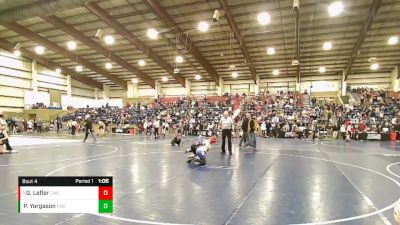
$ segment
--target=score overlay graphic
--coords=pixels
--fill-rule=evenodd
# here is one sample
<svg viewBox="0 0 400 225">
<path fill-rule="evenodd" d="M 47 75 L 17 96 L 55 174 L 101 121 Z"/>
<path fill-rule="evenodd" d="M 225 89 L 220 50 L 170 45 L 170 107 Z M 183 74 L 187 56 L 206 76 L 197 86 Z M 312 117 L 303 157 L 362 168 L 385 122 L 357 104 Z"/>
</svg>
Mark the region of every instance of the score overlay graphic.
<svg viewBox="0 0 400 225">
<path fill-rule="evenodd" d="M 18 177 L 18 213 L 113 213 L 113 181 L 112 177 Z"/>
</svg>

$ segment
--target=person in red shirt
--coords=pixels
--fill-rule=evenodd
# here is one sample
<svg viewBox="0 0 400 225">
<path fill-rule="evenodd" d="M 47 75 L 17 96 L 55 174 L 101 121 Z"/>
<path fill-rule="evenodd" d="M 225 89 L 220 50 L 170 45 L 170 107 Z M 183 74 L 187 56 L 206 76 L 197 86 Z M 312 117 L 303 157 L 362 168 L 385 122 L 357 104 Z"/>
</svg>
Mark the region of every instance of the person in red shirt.
<svg viewBox="0 0 400 225">
<path fill-rule="evenodd" d="M 367 127 L 366 126 L 364 122 L 365 121 L 361 121 L 359 125 L 358 126 L 358 130 L 362 132 L 365 132 Z"/>
</svg>

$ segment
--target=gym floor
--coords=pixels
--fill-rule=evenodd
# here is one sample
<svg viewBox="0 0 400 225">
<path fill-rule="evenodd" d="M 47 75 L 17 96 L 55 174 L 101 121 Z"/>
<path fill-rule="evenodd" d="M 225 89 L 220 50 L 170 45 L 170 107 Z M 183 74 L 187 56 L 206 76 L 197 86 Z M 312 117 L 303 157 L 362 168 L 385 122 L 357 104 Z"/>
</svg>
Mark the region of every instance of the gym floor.
<svg viewBox="0 0 400 225">
<path fill-rule="evenodd" d="M 11 143 L 19 153 L 14 154 L 0 155 L 0 225 L 27 224 L 58 224 L 90 225 L 105 224 L 208 224 L 212 225 L 229 224 L 243 225 L 248 224 L 278 225 L 299 224 L 355 224 L 382 225 L 395 224 L 393 217 L 393 204 L 400 198 L 400 143 L 323 141 L 314 143 L 308 141 L 281 139 L 258 139 L 258 152 L 248 148 L 238 149 L 238 139 L 234 139 L 234 149 L 232 157 L 220 155 L 220 139 L 207 156 L 207 167 L 186 164 L 187 155 L 183 153 L 196 138 L 190 137 L 184 138 L 184 145 L 180 147 L 169 145 L 169 139 L 155 141 L 143 136 L 123 136 L 111 135 L 92 143 L 90 138 L 86 144 L 77 139 L 60 138 L 11 137 Z M 17 176 L 114 176 L 114 213 L 108 216 L 87 214 L 17 214 L 17 180 Z"/>
</svg>

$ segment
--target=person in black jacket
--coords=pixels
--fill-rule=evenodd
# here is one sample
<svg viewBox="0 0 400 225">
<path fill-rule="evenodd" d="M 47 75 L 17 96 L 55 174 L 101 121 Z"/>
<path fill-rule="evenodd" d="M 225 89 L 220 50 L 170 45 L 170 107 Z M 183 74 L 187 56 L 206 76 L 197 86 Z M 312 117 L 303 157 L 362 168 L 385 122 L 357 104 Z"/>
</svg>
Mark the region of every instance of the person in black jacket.
<svg viewBox="0 0 400 225">
<path fill-rule="evenodd" d="M 94 134 L 93 135 L 93 130 L 92 123 L 93 123 L 90 117 L 90 115 L 86 115 L 85 118 L 85 137 L 83 141 L 84 143 L 87 139 L 89 134 L 93 137 L 94 141 L 95 142 L 96 142 L 96 138 Z"/>
<path fill-rule="evenodd" d="M 249 114 L 245 115 L 244 114 L 242 124 L 241 126 L 243 134 L 239 143 L 239 147 L 242 147 L 242 143 L 248 144 L 249 140 L 248 133 L 249 117 Z"/>
</svg>

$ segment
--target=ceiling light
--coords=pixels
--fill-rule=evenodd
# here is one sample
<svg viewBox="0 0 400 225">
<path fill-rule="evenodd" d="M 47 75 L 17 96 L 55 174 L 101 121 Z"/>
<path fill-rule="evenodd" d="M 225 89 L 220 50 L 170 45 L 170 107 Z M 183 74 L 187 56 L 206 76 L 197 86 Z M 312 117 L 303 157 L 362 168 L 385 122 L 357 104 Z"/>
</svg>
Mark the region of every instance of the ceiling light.
<svg viewBox="0 0 400 225">
<path fill-rule="evenodd" d="M 60 68 L 56 68 L 55 71 L 56 74 L 61 74 L 61 69 Z"/>
<path fill-rule="evenodd" d="M 183 63 L 184 60 L 182 56 L 176 56 L 176 62 L 179 63 Z"/>
<path fill-rule="evenodd" d="M 280 70 L 275 69 L 273 71 L 273 75 L 277 76 L 277 74 L 278 76 L 280 72 L 278 71 Z"/>
<path fill-rule="evenodd" d="M 133 84 L 137 84 L 138 83 L 138 79 L 136 78 L 134 78 L 131 80 Z"/>
<path fill-rule="evenodd" d="M 67 44 L 68 49 L 72 50 L 76 49 L 77 45 L 78 44 L 74 41 L 68 41 Z"/>
<path fill-rule="evenodd" d="M 262 12 L 258 14 L 257 19 L 259 23 L 259 24 L 264 25 L 266 25 L 270 23 L 271 19 L 270 15 L 269 14 L 265 12 Z"/>
<path fill-rule="evenodd" d="M 332 42 L 325 42 L 323 45 L 323 49 L 326 50 L 331 50 L 332 48 Z"/>
<path fill-rule="evenodd" d="M 201 77 L 198 73 L 195 77 L 196 80 L 200 80 L 201 78 Z"/>
<path fill-rule="evenodd" d="M 112 69 L 113 65 L 112 67 L 112 63 L 108 62 L 106 63 L 105 64 L 105 68 L 108 69 Z"/>
<path fill-rule="evenodd" d="M 149 38 L 154 40 L 158 38 L 158 31 L 154 30 L 156 29 L 151 28 L 147 30 L 147 35 Z"/>
<path fill-rule="evenodd" d="M 36 46 L 34 50 L 35 50 L 36 53 L 40 55 L 44 54 L 45 48 L 42 46 Z"/>
<path fill-rule="evenodd" d="M 201 21 L 198 25 L 198 30 L 202 32 L 207 32 L 209 28 L 209 24 L 207 22 L 203 21 Z"/>
<path fill-rule="evenodd" d="M 108 35 L 104 37 L 104 41 L 107 45 L 111 45 L 114 44 L 115 40 L 113 36 L 109 35 Z"/>
<path fill-rule="evenodd" d="M 138 63 L 139 66 L 145 66 L 146 64 L 145 60 L 139 60 Z"/>
<path fill-rule="evenodd" d="M 398 42 L 398 37 L 397 36 L 393 36 L 388 39 L 388 44 L 391 45 L 396 45 Z"/>
<path fill-rule="evenodd" d="M 379 64 L 378 63 L 374 63 L 370 66 L 371 70 L 375 70 L 379 69 Z"/>
<path fill-rule="evenodd" d="M 322 66 L 322 67 L 319 68 L 319 72 L 321 73 L 325 73 L 326 72 L 326 68 Z"/>
<path fill-rule="evenodd" d="M 240 75 L 236 72 L 232 72 L 232 77 L 234 78 L 236 78 Z"/>
<path fill-rule="evenodd" d="M 274 55 L 275 53 L 275 48 L 272 47 L 268 47 L 267 50 L 267 54 L 270 55 Z"/>
<path fill-rule="evenodd" d="M 165 82 L 169 81 L 168 80 L 168 77 L 164 76 L 163 78 L 162 76 L 162 81 Z"/>
<path fill-rule="evenodd" d="M 18 57 L 21 56 L 21 52 L 18 50 L 14 50 L 13 54 L 15 54 L 13 55 Z"/>
<path fill-rule="evenodd" d="M 328 8 L 328 11 L 330 16 L 333 17 L 337 16 L 342 13 L 344 7 L 342 2 L 338 1 L 335 1 L 337 2 L 333 2 Z"/>
<path fill-rule="evenodd" d="M 82 72 L 83 71 L 83 67 L 81 65 L 77 65 L 76 68 L 75 68 L 77 72 Z"/>
</svg>

